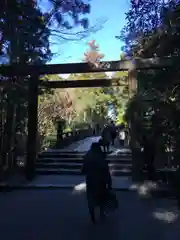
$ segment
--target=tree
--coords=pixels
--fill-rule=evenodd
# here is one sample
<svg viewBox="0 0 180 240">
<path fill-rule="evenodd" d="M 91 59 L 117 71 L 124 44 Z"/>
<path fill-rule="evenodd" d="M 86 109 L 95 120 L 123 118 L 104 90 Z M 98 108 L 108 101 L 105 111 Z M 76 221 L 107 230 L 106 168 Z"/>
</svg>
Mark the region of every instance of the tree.
<svg viewBox="0 0 180 240">
<path fill-rule="evenodd" d="M 96 67 L 100 67 L 100 65 L 99 65 L 101 60 L 104 58 L 104 54 L 101 54 L 99 49 L 99 45 L 96 45 L 95 40 L 93 40 L 88 43 L 90 49 L 84 53 L 85 59 L 84 57 L 84 61 L 89 63 L 93 66 L 94 65 Z"/>
<path fill-rule="evenodd" d="M 50 36 L 57 35 L 62 39 L 67 39 L 67 36 L 71 36 L 82 37 L 85 32 L 73 33 L 73 27 L 79 25 L 80 25 L 89 32 L 88 23 L 88 19 L 79 17 L 90 12 L 90 5 L 86 4 L 82 1 L 75 2 L 71 1 L 50 1 L 52 5 L 51 11 L 42 11 L 39 5 L 39 1 L 7 0 L 1 2 L 0 21 L 0 39 L 1 37 L 0 50 L 1 55 L 0 58 L 2 63 L 38 64 L 43 64 L 50 60 L 52 56 L 50 48 Z M 24 83 L 30 80 L 27 78 L 22 78 L 18 77 L 18 78 L 9 79 L 9 85 L 3 89 L 3 95 L 1 101 L 1 120 L 2 125 L 1 140 L 5 145 L 1 145 L 4 150 L 4 157 L 11 147 L 12 143 L 10 139 L 15 136 L 15 132 L 22 133 L 26 132 L 27 114 L 27 89 Z"/>
<path fill-rule="evenodd" d="M 127 72 L 116 73 L 113 77 L 116 77 L 117 80 L 121 79 L 120 84 L 121 86 L 114 87 L 114 86 L 106 88 L 94 88 L 74 89 L 74 95 L 78 97 L 75 101 L 77 115 L 76 121 L 84 121 L 88 122 L 88 124 L 92 125 L 98 122 L 103 125 L 108 119 L 110 109 L 114 109 L 115 115 L 122 118 L 122 108 L 124 96 L 127 86 Z M 84 60 L 90 64 L 95 67 L 99 67 L 100 61 L 103 59 L 104 55 L 100 53 L 99 46 L 95 43 L 95 39 L 89 42 L 89 49 L 85 52 L 84 56 L 85 56 Z M 108 79 L 107 75 L 104 73 L 85 73 L 83 74 L 74 74 L 70 75 L 69 79 L 75 80 L 98 79 Z M 125 106 L 125 101 L 124 104 Z"/>
<path fill-rule="evenodd" d="M 180 100 L 179 81 L 180 74 L 179 69 L 179 62 L 174 62 L 174 68 L 172 69 L 151 70 L 138 72 L 139 91 L 129 104 L 127 109 L 126 116 L 128 120 L 134 123 L 133 132 L 137 128 L 137 124 L 141 129 L 141 131 L 136 132 L 136 139 L 142 139 L 142 134 L 154 134 L 154 141 L 157 141 L 157 147 L 161 141 L 164 151 L 169 147 L 174 149 L 174 159 L 178 160 L 180 153 L 179 151 L 180 141 L 179 137 L 180 129 L 179 121 L 180 123 L 179 98 Z M 150 5 L 150 1 L 139 1 L 139 4 L 135 6 L 132 0 L 132 6 L 130 10 L 127 14 L 128 23 L 123 30 L 121 37 L 123 37 L 126 42 L 125 50 L 126 55 L 145 58 L 157 56 L 161 57 L 168 56 L 172 57 L 174 56 L 178 57 L 180 48 L 179 39 L 179 24 L 180 6 L 178 1 L 167 1 L 165 4 L 158 0 L 154 6 Z M 135 29 L 132 36 L 133 27 Z M 156 150 L 161 151 L 161 149 Z"/>
<path fill-rule="evenodd" d="M 39 129 L 39 133 L 43 136 L 45 137 L 51 134 L 57 132 L 55 131 L 56 125 L 56 121 L 63 120 L 69 124 L 71 123 L 71 121 L 75 115 L 75 110 L 73 106 L 72 101 L 67 91 L 65 90 L 56 90 L 55 89 L 54 94 L 48 95 L 50 94 L 44 95 L 42 96 L 39 102 L 38 121 Z"/>
<path fill-rule="evenodd" d="M 11 64 L 15 63 L 24 64 L 41 64 L 46 62 L 51 59 L 51 52 L 49 46 L 49 40 L 50 32 L 42 20 L 42 14 L 39 8 L 31 1 L 17 1 L 2 1 L 0 17 L 1 47 L 2 58 L 1 62 Z M 5 78 L 4 80 L 8 81 L 7 87 L 3 89 L 4 96 L 1 96 L 4 98 L 3 111 L 5 116 L 1 136 L 2 155 L 1 157 L 3 165 L 6 161 L 6 155 L 10 156 L 12 152 L 17 144 L 16 134 L 23 134 L 26 132 L 27 114 L 27 87 L 24 83 L 30 80 L 29 76 L 25 78 L 15 76 L 12 78 Z"/>
<path fill-rule="evenodd" d="M 119 81 L 119 86 L 112 87 L 112 93 L 111 95 L 112 103 L 114 107 L 117 118 L 117 123 L 121 124 L 124 120 L 123 118 L 125 110 L 126 110 L 126 106 L 129 99 L 129 94 L 128 77 L 128 72 L 126 71 L 124 72 L 117 72 L 111 77 L 118 79 Z"/>
<path fill-rule="evenodd" d="M 103 92 L 106 97 L 106 103 L 108 106 L 108 112 L 111 108 L 115 114 L 116 118 L 117 116 L 117 121 L 120 122 L 122 121 L 122 117 L 125 107 L 128 97 L 127 92 L 128 94 L 128 73 L 126 72 L 116 72 L 112 77 L 118 80 L 119 86 L 114 86 L 106 88 L 103 89 Z M 96 45 L 94 40 L 89 43 L 90 50 L 85 53 L 85 60 L 96 67 L 106 67 L 103 62 L 100 61 L 103 59 L 104 55 L 100 53 L 99 46 L 100 45 Z"/>
<path fill-rule="evenodd" d="M 60 1 L 48 0 L 51 5 L 51 11 L 45 13 L 45 20 L 51 31 L 52 36 L 59 45 L 59 41 L 66 40 L 64 41 L 71 40 L 80 40 L 83 38 L 88 36 L 91 32 L 95 32 L 99 30 L 101 27 L 102 23 L 99 23 L 99 27 L 98 25 L 94 26 L 89 26 L 89 21 L 86 15 L 90 13 L 91 7 L 89 3 L 85 3 L 85 1 L 84 0 L 76 1 Z M 74 28 L 78 26 L 78 31 Z M 42 5 L 44 3 L 45 5 L 45 1 L 42 1 Z"/>
<path fill-rule="evenodd" d="M 91 10 L 91 6 L 89 1 L 80 0 L 76 1 L 71 0 L 67 1 L 45 0 L 39 1 L 34 1 L 40 5 L 38 6 L 43 6 L 44 15 L 44 19 L 47 25 L 51 31 L 52 40 L 53 44 L 59 45 L 60 42 L 67 41 L 75 41 L 80 40 L 86 37 L 91 33 L 94 33 L 100 29 L 101 29 L 106 20 L 107 19 L 99 19 L 95 25 L 90 26 L 88 16 Z M 48 9 L 46 9 L 46 5 L 50 5 Z"/>
<path fill-rule="evenodd" d="M 122 39 L 125 43 L 125 47 L 124 45 L 123 50 L 125 54 L 125 56 L 136 56 L 136 52 L 137 54 L 141 52 L 141 47 L 139 50 L 139 47 L 143 45 L 145 39 L 148 39 L 150 34 L 154 31 L 156 31 L 157 27 L 161 24 L 161 14 L 162 10 L 166 5 L 167 7 L 169 1 L 165 4 L 163 0 L 154 0 L 152 1 L 148 0 L 144 1 L 140 1 L 132 0 L 131 3 L 131 7 L 127 13 L 126 12 L 126 17 L 127 23 L 123 29 L 122 30 L 120 36 L 115 37 Z M 136 48 L 138 45 L 138 51 Z"/>
<path fill-rule="evenodd" d="M 96 122 L 99 121 L 103 124 L 107 116 L 109 96 L 104 93 L 104 89 L 102 88 L 85 88 L 81 89 L 76 89 L 72 90 L 74 91 L 73 95 L 74 97 L 72 101 L 74 102 L 76 110 L 76 117 L 74 120 L 78 123 L 82 122 L 86 123 L 85 122 L 89 125 L 93 125 L 95 121 Z M 71 79 L 76 80 L 80 80 L 84 81 L 87 79 L 98 79 L 107 78 L 106 74 L 104 73 L 97 73 L 93 74 L 89 73 L 84 73 L 86 74 L 78 74 L 68 77 Z"/>
</svg>

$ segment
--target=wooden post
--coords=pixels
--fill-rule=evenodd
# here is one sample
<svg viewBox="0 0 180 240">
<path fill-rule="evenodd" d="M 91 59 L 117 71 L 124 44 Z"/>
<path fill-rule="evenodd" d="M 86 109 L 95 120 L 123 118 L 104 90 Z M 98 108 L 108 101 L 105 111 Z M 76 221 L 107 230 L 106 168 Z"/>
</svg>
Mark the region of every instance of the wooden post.
<svg viewBox="0 0 180 240">
<path fill-rule="evenodd" d="M 135 134 L 134 136 L 135 127 L 133 121 L 134 123 L 133 119 L 130 123 L 130 147 L 132 155 L 132 177 L 133 181 L 139 181 L 140 179 L 140 164 L 139 164 L 141 157 L 140 146 L 138 146 L 138 144 Z M 129 90 L 129 98 L 131 99 L 137 93 L 138 89 L 138 83 L 137 76 L 138 76 L 136 68 L 134 68 L 128 71 Z"/>
<path fill-rule="evenodd" d="M 37 75 L 33 75 L 30 80 L 29 78 L 28 89 L 28 130 L 27 149 L 27 153 L 26 160 L 25 171 L 26 179 L 28 180 L 32 180 L 35 174 L 35 165 L 37 149 L 37 140 L 36 142 L 37 134 L 37 124 L 38 118 L 37 120 L 38 108 L 38 84 L 39 76 Z"/>
<path fill-rule="evenodd" d="M 137 73 L 136 69 L 131 69 L 133 70 L 129 70 L 128 75 L 129 80 L 128 78 L 129 85 L 129 97 L 132 98 L 137 91 Z"/>
<path fill-rule="evenodd" d="M 60 147 L 59 146 L 62 140 L 63 128 L 62 121 L 58 121 L 57 124 L 57 136 L 56 143 L 56 147 Z"/>
</svg>

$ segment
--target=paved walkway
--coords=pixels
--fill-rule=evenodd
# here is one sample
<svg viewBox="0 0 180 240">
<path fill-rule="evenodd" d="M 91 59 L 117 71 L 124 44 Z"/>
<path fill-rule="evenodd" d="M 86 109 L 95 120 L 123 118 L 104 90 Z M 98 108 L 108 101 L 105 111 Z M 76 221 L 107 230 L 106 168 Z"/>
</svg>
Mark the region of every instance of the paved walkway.
<svg viewBox="0 0 180 240">
<path fill-rule="evenodd" d="M 74 194 L 69 190 L 55 190 L 51 191 L 47 190 L 35 191 L 31 190 L 17 191 L 4 194 L 0 192 L 0 211 L 1 215 L 0 222 L 1 229 L 0 234 L 0 239 L 5 240 L 17 239 L 20 240 L 53 240 L 57 239 L 64 240 L 90 240 L 94 239 L 113 240 L 180 240 L 180 221 L 174 200 L 158 199 L 140 199 L 138 195 L 134 192 L 121 192 L 117 194 L 120 205 L 118 211 L 111 216 L 104 222 L 100 222 L 95 226 L 90 223 L 87 210 L 85 196 L 84 194 Z"/>
<path fill-rule="evenodd" d="M 85 152 L 89 150 L 91 146 L 92 143 L 94 142 L 98 142 L 101 137 L 99 136 L 95 136 L 97 137 L 88 137 L 83 140 L 78 141 L 74 143 L 73 143 L 64 149 L 63 151 L 70 151 Z M 117 154 L 119 152 L 125 152 L 130 150 L 126 147 L 120 147 L 117 141 L 115 142 L 115 146 L 110 146 L 110 150 L 112 153 L 110 154 Z"/>
<path fill-rule="evenodd" d="M 94 142 L 98 142 L 100 138 L 100 136 L 96 136 L 98 137 L 88 137 L 83 140 L 78 141 L 68 146 L 66 149 L 67 150 L 75 151 L 80 152 L 88 151 L 89 150 L 92 143 Z"/>
<path fill-rule="evenodd" d="M 30 187 L 37 188 L 69 188 L 74 189 L 80 187 L 78 186 L 83 186 L 84 189 L 85 187 L 85 178 L 84 176 L 74 175 L 75 176 L 69 175 L 37 175 L 35 179 L 30 182 L 26 182 L 23 176 L 20 178 L 13 178 L 8 182 L 10 186 L 21 188 L 27 187 L 32 188 Z M 112 182 L 113 188 L 118 190 L 123 189 L 132 189 L 133 187 L 134 186 L 132 182 L 131 177 L 117 177 L 113 176 L 112 178 Z M 0 184 L 1 187 L 4 184 Z"/>
</svg>

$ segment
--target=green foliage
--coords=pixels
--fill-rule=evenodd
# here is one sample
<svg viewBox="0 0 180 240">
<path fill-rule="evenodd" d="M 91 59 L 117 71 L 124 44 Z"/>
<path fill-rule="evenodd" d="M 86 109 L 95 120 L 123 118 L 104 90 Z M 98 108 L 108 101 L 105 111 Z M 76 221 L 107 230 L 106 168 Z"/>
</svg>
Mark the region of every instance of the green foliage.
<svg viewBox="0 0 180 240">
<path fill-rule="evenodd" d="M 102 88 L 85 88 L 81 89 L 74 89 L 74 93 L 75 99 L 72 100 L 75 102 L 75 106 L 77 114 L 75 119 L 73 120 L 76 122 L 86 122 L 89 124 L 99 121 L 103 123 L 107 117 L 107 113 L 109 101 L 109 95 L 105 94 L 104 93 L 104 89 Z M 80 80 L 84 81 L 87 79 L 103 79 L 107 78 L 106 74 L 104 73 L 89 74 L 85 73 L 87 74 L 77 74 L 69 77 L 69 79 Z"/>
<path fill-rule="evenodd" d="M 1 37 L 0 46 L 0 60 L 2 64 L 10 64 L 14 63 L 25 64 L 38 64 L 39 66 L 48 62 L 53 57 L 50 48 L 50 36 L 58 35 L 62 39 L 66 39 L 67 33 L 73 36 L 72 32 L 70 32 L 74 26 L 81 25 L 87 32 L 88 23 L 88 19 L 81 16 L 90 12 L 90 5 L 86 4 L 82 1 L 75 2 L 73 1 L 50 1 L 52 5 L 51 11 L 47 12 L 42 10 L 39 4 L 43 4 L 43 1 L 5 0 L 1 0 L 0 23 L 0 33 Z M 6 156 L 6 154 L 16 142 L 16 133 L 24 135 L 23 134 L 27 133 L 27 95 L 28 97 L 27 81 L 32 80 L 28 77 L 14 77 L 10 79 L 1 77 L 0 80 L 4 80 L 8 81 L 7 86 L 1 89 L 0 102 L 0 153 L 2 148 L 3 150 L 2 156 Z M 53 91 L 39 91 L 40 96 L 38 101 L 41 108 L 47 111 L 40 111 L 39 120 L 39 129 L 40 133 L 45 135 L 54 130 L 54 124 L 52 120 L 56 117 L 52 113 L 50 122 L 47 118 L 54 107 L 57 113 L 57 108 L 70 109 L 71 102 L 69 102 L 69 98 L 66 93 L 62 92 L 61 96 L 55 91 L 56 104 L 51 104 L 54 100 L 52 96 Z M 63 111 L 60 118 L 64 118 L 65 116 L 69 119 L 72 111 Z M 60 106 L 56 106 L 58 102 Z"/>
<path fill-rule="evenodd" d="M 18 63 L 21 64 L 43 64 L 50 60 L 52 55 L 49 46 L 49 41 L 50 31 L 42 19 L 43 14 L 38 7 L 31 1 L 2 1 L 1 5 L 0 18 L 1 46 L 1 62 L 8 64 Z M 15 76 L 12 78 L 4 78 L 8 83 L 6 87 L 2 89 L 3 93 L 0 97 L 0 100 L 2 104 L 0 115 L 3 115 L 1 123 L 1 148 L 3 149 L 2 156 L 2 161 L 6 161 L 5 159 L 6 153 L 11 151 L 17 144 L 16 134 L 23 135 L 27 133 L 27 98 L 28 94 L 27 81 L 31 80 L 29 76 L 24 78 Z"/>
<path fill-rule="evenodd" d="M 117 120 L 118 123 L 120 123 L 123 119 L 124 112 L 126 108 L 127 103 L 129 98 L 128 79 L 128 72 L 124 71 L 125 72 L 121 71 L 123 72 L 116 72 L 112 77 L 120 80 L 119 83 L 120 86 L 113 87 L 110 89 L 112 89 L 111 93 L 112 92 L 111 96 L 112 100 L 112 104 L 116 110 Z"/>
<path fill-rule="evenodd" d="M 52 91 L 44 93 L 44 94 L 39 96 L 38 117 L 38 121 L 39 131 L 42 135 L 46 136 L 52 134 L 52 132 L 56 132 L 56 123 L 61 120 L 67 123 L 67 126 L 63 126 L 67 129 L 73 120 L 76 112 L 75 109 L 74 104 L 72 101 L 72 96 L 70 96 L 70 93 L 68 89 L 56 89 Z M 60 76 L 56 75 L 52 76 L 46 76 L 45 75 L 44 80 L 48 81 L 52 81 L 54 80 L 58 81 L 63 80 Z"/>
<path fill-rule="evenodd" d="M 168 146 L 172 147 L 175 151 L 176 154 L 180 155 L 179 147 L 180 143 L 179 132 L 180 134 L 180 96 L 179 79 L 180 75 L 179 68 L 179 60 L 177 60 L 172 68 L 167 69 L 142 71 L 138 74 L 138 85 L 139 87 L 137 95 L 128 103 L 126 114 L 126 118 L 131 124 L 131 134 L 136 136 L 136 140 L 142 141 L 142 135 L 153 135 L 154 141 L 163 142 L 163 146 L 164 150 Z M 161 57 L 167 56 L 171 57 L 175 56 L 180 57 L 180 51 L 179 23 L 180 19 L 180 5 L 178 1 L 166 1 L 166 5 L 163 1 L 139 1 L 139 4 L 135 4 L 135 1 L 132 1 L 131 8 L 127 14 L 127 24 L 122 31 L 121 36 L 126 42 L 125 49 L 124 47 L 126 57 L 131 56 L 145 58 L 158 56 Z"/>
<path fill-rule="evenodd" d="M 125 86 L 116 87 L 100 88 L 91 88 L 75 89 L 71 91 L 72 100 L 74 104 L 76 111 L 76 116 L 74 120 L 76 123 L 81 122 L 86 122 L 90 125 L 96 124 L 98 122 L 102 125 L 108 121 L 108 115 L 109 107 L 112 106 L 115 110 L 115 112 L 118 117 L 118 122 L 122 120 L 124 112 L 125 107 L 127 102 L 126 98 L 124 98 L 124 88 L 126 88 L 127 82 L 127 72 L 122 73 L 116 73 L 114 77 L 122 79 L 122 85 L 124 84 Z M 107 75 L 104 73 L 87 73 L 85 74 L 75 74 L 69 76 L 69 79 L 86 81 L 84 80 L 88 79 L 108 79 Z"/>
</svg>

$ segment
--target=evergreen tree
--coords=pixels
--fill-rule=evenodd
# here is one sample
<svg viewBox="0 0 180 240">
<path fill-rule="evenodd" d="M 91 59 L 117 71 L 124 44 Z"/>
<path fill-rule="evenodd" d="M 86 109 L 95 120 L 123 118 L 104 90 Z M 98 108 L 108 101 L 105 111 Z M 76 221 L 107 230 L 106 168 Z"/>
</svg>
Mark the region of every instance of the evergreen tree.
<svg viewBox="0 0 180 240">
<path fill-rule="evenodd" d="M 180 120 L 179 101 L 180 97 L 179 80 L 180 75 L 179 68 L 180 47 L 179 40 L 179 26 L 180 6 L 179 1 L 152 1 L 146 0 L 148 1 L 140 1 L 136 5 L 134 0 L 127 14 L 127 23 L 120 36 L 125 40 L 125 48 L 124 48 L 126 56 L 133 56 L 142 58 L 155 57 L 172 57 L 172 58 L 173 68 L 163 68 L 159 70 L 155 70 L 141 71 L 138 75 L 138 80 L 139 90 L 136 96 L 129 103 L 126 114 L 127 117 L 133 126 L 132 130 L 135 134 L 137 139 L 142 140 L 142 134 L 153 136 L 155 142 L 163 148 L 159 149 L 158 147 L 157 151 L 162 153 L 169 147 L 174 148 L 174 160 L 177 160 L 176 164 L 179 164 L 178 161 L 180 154 L 179 148 L 180 144 L 179 138 L 180 126 L 179 124 Z M 174 56 L 178 57 L 175 60 Z M 142 129 L 139 131 L 136 129 Z"/>
<path fill-rule="evenodd" d="M 3 53 L 3 57 L 2 61 L 11 64 L 17 63 L 20 64 L 43 64 L 50 60 L 52 55 L 49 46 L 49 42 L 50 30 L 46 26 L 46 24 L 43 20 L 43 15 L 37 5 L 32 2 L 34 1 L 6 1 L 0 12 L 0 30 L 2 38 L 1 52 Z M 5 116 L 2 123 L 1 142 L 4 142 L 1 144 L 2 150 L 2 162 L 3 164 L 6 160 L 7 153 L 13 149 L 16 144 L 16 133 L 21 133 L 26 131 L 27 113 L 27 88 L 24 83 L 30 80 L 29 78 L 18 77 L 14 76 L 13 78 L 6 79 L 9 84 L 3 91 L 5 97 L 6 95 L 5 101 L 2 102 L 2 112 Z"/>
</svg>

